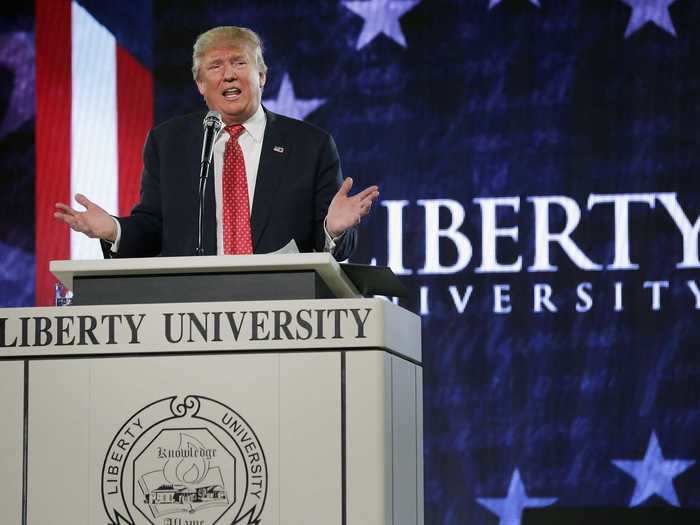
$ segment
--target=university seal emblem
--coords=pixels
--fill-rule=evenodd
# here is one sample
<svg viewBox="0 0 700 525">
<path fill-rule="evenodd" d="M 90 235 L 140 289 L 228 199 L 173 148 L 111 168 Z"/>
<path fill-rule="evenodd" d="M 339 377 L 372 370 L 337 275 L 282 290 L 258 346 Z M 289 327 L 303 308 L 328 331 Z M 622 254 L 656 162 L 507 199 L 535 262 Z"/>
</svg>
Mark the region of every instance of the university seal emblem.
<svg viewBox="0 0 700 525">
<path fill-rule="evenodd" d="M 266 500 L 268 484 L 267 464 L 261 444 L 253 430 L 241 415 L 221 402 L 203 396 L 190 395 L 183 397 L 175 396 L 161 399 L 144 407 L 130 417 L 118 431 L 108 448 L 102 468 L 102 499 L 111 525 L 177 525 L 258 524 Z"/>
</svg>

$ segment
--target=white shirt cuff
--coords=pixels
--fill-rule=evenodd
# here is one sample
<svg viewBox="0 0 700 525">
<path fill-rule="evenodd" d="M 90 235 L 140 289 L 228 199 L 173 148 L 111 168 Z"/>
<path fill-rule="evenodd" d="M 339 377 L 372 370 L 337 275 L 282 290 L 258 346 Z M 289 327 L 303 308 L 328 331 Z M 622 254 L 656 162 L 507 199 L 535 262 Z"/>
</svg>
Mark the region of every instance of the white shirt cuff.
<svg viewBox="0 0 700 525">
<path fill-rule="evenodd" d="M 325 237 L 324 247 L 324 251 L 333 254 L 336 246 L 336 241 L 340 240 L 343 236 L 346 233 L 344 232 L 339 235 L 335 237 L 331 236 L 327 229 L 326 222 L 327 224 L 327 218 L 326 218 L 323 225 Z"/>
<path fill-rule="evenodd" d="M 121 227 L 119 221 L 114 217 L 112 217 L 113 220 L 116 226 L 116 236 L 115 241 L 105 241 L 111 244 L 111 246 L 110 251 L 113 253 L 117 253 L 118 249 L 118 247 L 121 237 Z"/>
</svg>

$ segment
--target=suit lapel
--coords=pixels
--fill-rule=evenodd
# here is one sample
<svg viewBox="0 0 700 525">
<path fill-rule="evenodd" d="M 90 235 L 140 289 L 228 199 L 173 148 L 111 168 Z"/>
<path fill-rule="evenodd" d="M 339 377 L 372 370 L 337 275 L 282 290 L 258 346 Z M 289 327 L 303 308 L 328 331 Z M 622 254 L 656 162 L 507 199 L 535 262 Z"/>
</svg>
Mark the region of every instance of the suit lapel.
<svg viewBox="0 0 700 525">
<path fill-rule="evenodd" d="M 270 211 L 274 203 L 275 196 L 285 172 L 286 161 L 288 152 L 288 146 L 274 114 L 266 111 L 267 122 L 263 139 L 262 148 L 255 189 L 251 219 L 251 226 L 254 250 L 258 244 L 269 219 Z"/>
</svg>

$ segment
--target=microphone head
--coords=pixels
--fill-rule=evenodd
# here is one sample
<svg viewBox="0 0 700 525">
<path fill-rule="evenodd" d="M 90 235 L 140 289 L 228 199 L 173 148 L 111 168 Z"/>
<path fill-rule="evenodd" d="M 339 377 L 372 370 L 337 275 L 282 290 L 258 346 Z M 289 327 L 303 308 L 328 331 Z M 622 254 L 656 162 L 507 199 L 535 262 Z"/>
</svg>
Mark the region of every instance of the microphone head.
<svg viewBox="0 0 700 525">
<path fill-rule="evenodd" d="M 223 127 L 223 122 L 220 113 L 217 111 L 212 110 L 207 113 L 204 119 L 203 124 L 204 128 L 213 128 L 217 131 Z"/>
</svg>

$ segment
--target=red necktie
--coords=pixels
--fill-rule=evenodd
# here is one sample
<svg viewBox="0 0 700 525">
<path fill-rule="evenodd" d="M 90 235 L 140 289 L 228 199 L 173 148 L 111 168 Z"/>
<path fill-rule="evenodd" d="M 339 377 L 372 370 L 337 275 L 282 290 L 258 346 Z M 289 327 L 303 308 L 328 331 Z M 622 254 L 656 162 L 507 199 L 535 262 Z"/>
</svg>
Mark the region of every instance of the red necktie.
<svg viewBox="0 0 700 525">
<path fill-rule="evenodd" d="M 238 142 L 238 138 L 245 130 L 241 124 L 224 127 L 230 136 L 225 148 L 222 187 L 223 185 L 223 241 L 225 254 L 253 254 L 250 220 L 248 184 L 242 149 Z"/>
</svg>

